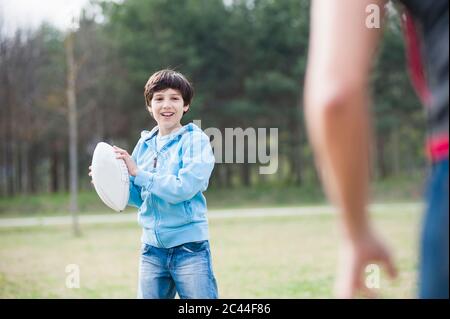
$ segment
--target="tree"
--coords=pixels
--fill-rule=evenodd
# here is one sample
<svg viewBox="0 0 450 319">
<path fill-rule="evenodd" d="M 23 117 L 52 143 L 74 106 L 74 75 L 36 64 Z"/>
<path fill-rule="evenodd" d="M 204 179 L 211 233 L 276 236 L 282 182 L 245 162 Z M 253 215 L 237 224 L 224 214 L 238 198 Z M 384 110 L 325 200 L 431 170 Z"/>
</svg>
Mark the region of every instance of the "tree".
<svg viewBox="0 0 450 319">
<path fill-rule="evenodd" d="M 72 216 L 72 223 L 75 236 L 79 236 L 80 234 L 77 215 L 78 209 L 78 131 L 78 125 L 76 95 L 76 89 L 77 67 L 74 57 L 74 32 L 69 31 L 65 43 L 66 47 L 67 69 L 67 99 L 68 111 L 69 133 L 69 151 L 70 173 L 70 209 Z"/>
</svg>

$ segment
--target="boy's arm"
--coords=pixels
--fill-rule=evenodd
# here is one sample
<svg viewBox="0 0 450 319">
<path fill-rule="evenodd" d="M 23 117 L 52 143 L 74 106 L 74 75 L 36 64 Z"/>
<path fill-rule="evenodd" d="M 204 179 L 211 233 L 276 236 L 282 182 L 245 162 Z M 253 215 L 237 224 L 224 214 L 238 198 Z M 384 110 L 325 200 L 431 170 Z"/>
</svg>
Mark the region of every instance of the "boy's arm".
<svg viewBox="0 0 450 319">
<path fill-rule="evenodd" d="M 129 206 L 133 206 L 138 208 L 142 205 L 143 201 L 141 197 L 141 187 L 135 184 L 135 176 L 130 175 L 129 185 L 129 189 L 130 191 L 128 204 Z M 136 155 L 139 144 L 139 142 L 134 149 L 131 156 L 134 162 L 136 163 L 137 161 Z"/>
<path fill-rule="evenodd" d="M 190 135 L 190 139 L 183 151 L 182 158 L 183 164 L 176 176 L 171 174 L 163 175 L 153 173 L 142 170 L 138 170 L 135 180 L 135 184 L 139 186 L 144 187 L 149 191 L 157 196 L 170 203 L 175 204 L 188 200 L 195 196 L 198 192 L 206 190 L 214 165 L 214 157 L 208 137 L 201 133 L 195 132 Z"/>
<path fill-rule="evenodd" d="M 310 48 L 305 91 L 305 112 L 309 135 L 327 194 L 338 208 L 343 231 L 343 246 L 338 273 L 337 293 L 339 297 L 352 297 L 359 292 L 371 293 L 364 286 L 363 274 L 365 266 L 370 262 L 380 262 L 386 265 L 390 273 L 394 275 L 394 269 L 387 250 L 372 232 L 367 212 L 369 175 L 369 147 L 370 133 L 368 85 L 370 73 L 381 34 L 381 28 L 369 29 L 366 25 L 366 20 L 370 13 L 365 10 L 371 5 L 378 5 L 381 18 L 385 0 L 314 0 L 312 7 Z"/>
<path fill-rule="evenodd" d="M 141 188 L 135 185 L 134 181 L 135 177 L 131 176 L 130 175 L 129 188 L 129 193 L 130 191 L 128 203 L 127 205 L 132 206 L 139 208 L 142 204 L 143 202 L 140 194 L 141 190 Z"/>
</svg>

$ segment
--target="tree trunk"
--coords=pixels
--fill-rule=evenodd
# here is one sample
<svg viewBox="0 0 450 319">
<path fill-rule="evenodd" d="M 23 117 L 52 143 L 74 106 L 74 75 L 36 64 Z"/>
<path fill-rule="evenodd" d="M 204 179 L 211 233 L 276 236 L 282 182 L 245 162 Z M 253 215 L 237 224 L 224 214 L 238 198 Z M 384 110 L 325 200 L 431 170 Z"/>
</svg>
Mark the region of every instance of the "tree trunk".
<svg viewBox="0 0 450 319">
<path fill-rule="evenodd" d="M 37 186 L 35 170 L 35 162 L 33 159 L 35 158 L 32 156 L 28 156 L 27 159 L 27 164 L 28 168 L 27 171 L 29 175 L 28 182 L 29 180 L 29 188 L 31 193 L 37 193 Z M 29 149 L 30 154 L 34 154 L 33 149 L 32 147 L 31 149 Z"/>
<path fill-rule="evenodd" d="M 29 150 L 28 146 L 25 141 L 23 144 L 22 142 L 21 153 L 22 153 L 21 158 L 21 168 L 22 166 L 21 174 L 22 193 L 27 194 L 30 192 L 29 181 L 29 164 L 28 166 L 29 158 L 28 160 L 29 154 Z"/>
<path fill-rule="evenodd" d="M 51 190 L 52 193 L 55 193 L 59 191 L 59 180 L 58 171 L 59 161 L 59 157 L 58 153 L 56 149 L 52 149 L 50 169 Z"/>
<path fill-rule="evenodd" d="M 80 232 L 77 213 L 78 211 L 78 171 L 77 167 L 78 159 L 77 141 L 78 143 L 77 120 L 76 89 L 76 67 L 74 57 L 74 33 L 70 32 L 67 37 L 66 41 L 67 77 L 67 89 L 66 91 L 67 95 L 68 111 L 69 133 L 69 154 L 70 176 L 70 209 L 72 217 L 72 221 L 73 231 L 75 236 L 80 236 Z"/>
<path fill-rule="evenodd" d="M 104 140 L 105 136 L 105 132 L 104 119 L 103 107 L 101 103 L 99 103 L 96 108 L 95 114 L 96 118 L 96 123 L 97 135 L 100 141 Z"/>
<path fill-rule="evenodd" d="M 69 157 L 67 151 L 66 154 L 64 164 L 64 188 L 65 192 L 69 192 L 70 190 L 70 170 Z"/>
<path fill-rule="evenodd" d="M 5 155 L 6 177 L 6 192 L 7 196 L 11 197 L 15 195 L 14 188 L 13 160 L 13 149 L 12 145 L 13 141 L 13 130 L 12 105 L 13 101 L 12 101 L 10 80 L 8 76 L 8 69 L 5 72 L 5 88 L 6 96 L 5 115 L 6 121 L 5 128 Z"/>
<path fill-rule="evenodd" d="M 224 172 L 225 170 L 224 179 L 224 184 L 225 188 L 231 188 L 232 184 L 232 169 L 231 165 L 233 165 L 234 164 L 225 163 L 224 166 Z"/>
<path fill-rule="evenodd" d="M 385 161 L 385 137 L 381 135 L 378 139 L 377 156 L 378 160 L 379 176 L 382 180 L 383 179 L 387 176 L 387 169 Z"/>
<path fill-rule="evenodd" d="M 243 163 L 241 167 L 241 173 L 242 171 L 241 180 L 244 186 L 248 187 L 251 186 L 251 164 L 247 163 Z"/>
<path fill-rule="evenodd" d="M 290 141 L 291 148 L 290 153 L 290 159 L 292 170 L 292 180 L 295 185 L 301 186 L 303 181 L 302 170 L 301 150 L 300 137 L 300 125 L 299 121 L 295 121 L 296 117 L 293 117 L 292 121 L 290 121 L 289 126 L 290 126 L 289 131 L 291 132 Z"/>
<path fill-rule="evenodd" d="M 224 185 L 223 179 L 224 171 L 223 173 L 224 167 L 223 169 L 223 164 L 216 164 L 214 169 L 213 172 L 213 177 L 215 177 L 211 179 L 211 185 L 214 187 L 219 188 L 223 188 L 223 183 Z"/>
<path fill-rule="evenodd" d="M 392 149 L 393 161 L 393 174 L 397 177 L 400 173 L 400 138 L 398 129 L 394 129 L 391 136 L 392 136 L 392 141 L 393 145 Z"/>
<path fill-rule="evenodd" d="M 1 197 L 6 196 L 6 190 L 7 186 L 6 181 L 7 172 L 6 165 L 5 153 L 5 149 L 4 144 L 5 146 L 5 140 L 2 139 L 0 143 L 0 156 L 1 154 L 0 163 L 0 170 L 1 168 L 0 175 L 0 184 L 1 182 L 0 189 L 0 193 Z M 3 133 L 2 136 L 4 136 Z M 1 107 L 0 110 L 1 112 Z"/>
</svg>

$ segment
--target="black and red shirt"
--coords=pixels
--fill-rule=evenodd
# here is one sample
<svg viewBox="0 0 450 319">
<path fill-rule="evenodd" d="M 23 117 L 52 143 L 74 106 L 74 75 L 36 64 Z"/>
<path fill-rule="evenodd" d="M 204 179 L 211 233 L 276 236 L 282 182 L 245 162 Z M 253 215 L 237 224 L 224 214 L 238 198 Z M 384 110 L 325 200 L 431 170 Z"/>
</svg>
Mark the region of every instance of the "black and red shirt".
<svg viewBox="0 0 450 319">
<path fill-rule="evenodd" d="M 404 22 L 404 27 L 406 35 L 407 54 L 412 82 L 426 108 L 428 127 L 427 150 L 432 160 L 437 161 L 448 158 L 449 140 L 449 17 L 449 0 L 401 0 L 405 7 Z"/>
</svg>

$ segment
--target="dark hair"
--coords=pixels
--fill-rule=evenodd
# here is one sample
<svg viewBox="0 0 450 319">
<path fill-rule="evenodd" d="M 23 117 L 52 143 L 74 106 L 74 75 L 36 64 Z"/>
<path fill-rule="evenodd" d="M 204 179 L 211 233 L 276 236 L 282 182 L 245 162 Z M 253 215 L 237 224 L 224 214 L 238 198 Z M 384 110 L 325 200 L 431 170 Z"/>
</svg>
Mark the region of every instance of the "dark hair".
<svg viewBox="0 0 450 319">
<path fill-rule="evenodd" d="M 180 73 L 173 70 L 168 69 L 164 69 L 157 72 L 152 75 L 146 83 L 144 92 L 145 102 L 148 107 L 150 107 L 152 98 L 155 93 L 167 89 L 174 89 L 180 91 L 184 102 L 185 106 L 190 104 L 192 100 L 194 93 L 193 87 L 191 83 Z"/>
</svg>

